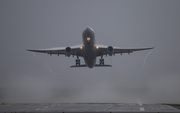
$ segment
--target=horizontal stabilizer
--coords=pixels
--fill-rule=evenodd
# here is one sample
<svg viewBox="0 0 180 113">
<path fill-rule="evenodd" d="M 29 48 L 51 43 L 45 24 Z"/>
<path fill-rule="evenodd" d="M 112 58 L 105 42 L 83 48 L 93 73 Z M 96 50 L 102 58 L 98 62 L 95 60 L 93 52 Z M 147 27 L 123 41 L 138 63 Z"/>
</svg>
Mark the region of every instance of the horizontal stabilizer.
<svg viewBox="0 0 180 113">
<path fill-rule="evenodd" d="M 95 67 L 112 67 L 112 65 L 105 65 L 95 64 L 94 68 Z M 88 67 L 84 64 L 82 65 L 75 65 L 71 66 L 71 68 L 78 67 Z"/>
<path fill-rule="evenodd" d="M 95 64 L 95 67 L 112 67 L 112 65 L 108 65 L 104 64 L 106 65 Z"/>
<path fill-rule="evenodd" d="M 71 68 L 76 67 L 88 67 L 84 64 L 82 65 L 75 65 L 71 66 Z"/>
</svg>

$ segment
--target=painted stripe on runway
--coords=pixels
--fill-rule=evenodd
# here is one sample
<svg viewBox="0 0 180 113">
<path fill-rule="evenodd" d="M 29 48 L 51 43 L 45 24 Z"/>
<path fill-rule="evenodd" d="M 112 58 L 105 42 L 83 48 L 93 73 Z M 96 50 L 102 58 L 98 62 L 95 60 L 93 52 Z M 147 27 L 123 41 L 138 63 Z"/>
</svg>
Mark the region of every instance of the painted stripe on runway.
<svg viewBox="0 0 180 113">
<path fill-rule="evenodd" d="M 112 108 L 114 105 L 112 105 L 107 108 L 104 110 L 106 111 Z"/>
<path fill-rule="evenodd" d="M 37 108 L 36 111 L 39 111 L 40 109 L 41 108 Z"/>
<path fill-rule="evenodd" d="M 141 111 L 145 111 L 145 109 L 141 107 L 140 110 Z"/>
<path fill-rule="evenodd" d="M 141 103 L 137 103 L 141 106 L 143 105 Z"/>
</svg>

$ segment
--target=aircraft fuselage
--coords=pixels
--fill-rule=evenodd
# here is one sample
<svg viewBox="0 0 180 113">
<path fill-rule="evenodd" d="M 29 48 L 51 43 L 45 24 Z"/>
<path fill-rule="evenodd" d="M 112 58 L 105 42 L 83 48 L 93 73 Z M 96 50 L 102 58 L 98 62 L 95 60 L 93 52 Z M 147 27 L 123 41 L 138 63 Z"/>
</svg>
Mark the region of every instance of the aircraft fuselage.
<svg viewBox="0 0 180 113">
<path fill-rule="evenodd" d="M 83 48 L 83 56 L 85 63 L 89 68 L 93 68 L 96 63 L 96 54 L 95 39 L 95 34 L 92 28 L 88 27 L 83 31 L 82 35 L 83 45 L 84 45 Z"/>
</svg>

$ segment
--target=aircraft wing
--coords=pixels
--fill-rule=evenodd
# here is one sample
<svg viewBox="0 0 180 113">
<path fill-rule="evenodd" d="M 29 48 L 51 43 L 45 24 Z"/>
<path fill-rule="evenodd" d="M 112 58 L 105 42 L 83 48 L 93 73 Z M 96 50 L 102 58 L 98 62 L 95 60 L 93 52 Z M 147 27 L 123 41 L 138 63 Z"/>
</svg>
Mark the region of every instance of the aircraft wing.
<svg viewBox="0 0 180 113">
<path fill-rule="evenodd" d="M 28 51 L 35 52 L 44 53 L 52 55 L 52 54 L 63 55 L 73 55 L 82 57 L 83 56 L 82 53 L 81 47 L 83 46 L 74 46 L 72 47 L 60 47 L 56 48 L 42 49 L 25 49 Z M 66 49 L 69 48 L 71 49 L 70 52 L 67 52 Z"/>
<path fill-rule="evenodd" d="M 118 54 L 127 53 L 129 54 L 135 51 L 139 51 L 146 50 L 154 49 L 154 47 L 146 48 L 125 48 L 113 47 L 113 51 L 112 54 L 116 54 L 120 53 Z M 108 46 L 98 46 L 97 52 L 96 55 L 99 56 L 104 55 L 108 55 L 110 51 L 108 51 Z"/>
</svg>

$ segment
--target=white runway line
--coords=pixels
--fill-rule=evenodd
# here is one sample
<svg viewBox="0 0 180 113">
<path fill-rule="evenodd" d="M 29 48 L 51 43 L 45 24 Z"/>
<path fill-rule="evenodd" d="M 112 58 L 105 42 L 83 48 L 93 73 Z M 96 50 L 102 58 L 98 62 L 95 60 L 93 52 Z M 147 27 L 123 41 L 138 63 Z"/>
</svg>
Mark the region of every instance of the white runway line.
<svg viewBox="0 0 180 113">
<path fill-rule="evenodd" d="M 124 105 L 122 104 L 116 104 L 119 105 Z"/>
<path fill-rule="evenodd" d="M 141 106 L 143 105 L 141 103 L 137 103 Z"/>
<path fill-rule="evenodd" d="M 145 109 L 141 107 L 140 110 L 141 111 L 145 111 Z"/>
<path fill-rule="evenodd" d="M 44 107 L 46 108 L 50 107 L 48 106 Z"/>
<path fill-rule="evenodd" d="M 36 111 L 39 111 L 40 109 L 41 108 L 37 108 Z"/>
<path fill-rule="evenodd" d="M 112 105 L 107 108 L 104 110 L 106 111 L 112 108 L 114 105 Z"/>
</svg>

